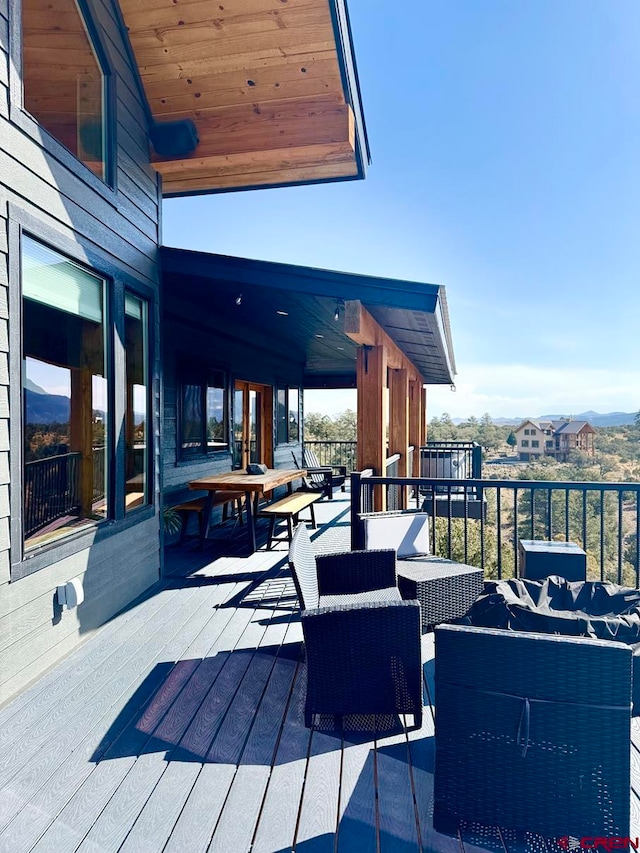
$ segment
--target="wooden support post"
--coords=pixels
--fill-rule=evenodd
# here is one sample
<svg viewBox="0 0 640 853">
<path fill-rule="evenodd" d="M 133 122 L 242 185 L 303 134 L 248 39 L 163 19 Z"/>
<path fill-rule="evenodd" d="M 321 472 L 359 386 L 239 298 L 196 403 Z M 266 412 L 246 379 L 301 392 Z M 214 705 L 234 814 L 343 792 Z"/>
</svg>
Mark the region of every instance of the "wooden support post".
<svg viewBox="0 0 640 853">
<path fill-rule="evenodd" d="M 426 444 L 427 436 L 427 391 L 424 385 L 421 389 L 421 405 L 420 428 L 420 445 L 422 446 Z"/>
<path fill-rule="evenodd" d="M 409 444 L 409 391 L 407 370 L 403 369 L 389 370 L 390 401 L 389 434 L 389 455 L 400 454 L 400 458 L 398 462 L 398 477 L 411 476 L 412 472 L 408 470 Z M 407 507 L 408 489 L 403 487 L 401 497 L 401 507 Z"/>
<path fill-rule="evenodd" d="M 386 427 L 385 396 L 384 391 L 387 381 L 387 362 L 385 346 L 365 346 L 358 349 L 357 364 L 357 467 L 359 471 L 371 467 L 376 475 L 384 475 L 386 455 L 385 451 Z M 374 497 L 374 507 L 377 512 L 385 509 L 386 497 L 384 490 L 376 489 Z"/>
<path fill-rule="evenodd" d="M 422 387 L 420 381 L 412 379 L 409 383 L 409 444 L 414 446 L 413 461 L 413 469 L 410 476 L 419 477 L 421 472 L 420 458 L 421 436 L 422 402 Z"/>
<path fill-rule="evenodd" d="M 408 377 L 406 369 L 398 369 L 389 371 L 390 399 L 389 450 L 390 455 L 397 453 L 401 454 L 398 466 L 399 476 L 410 476 L 407 467 L 409 444 L 409 398 Z"/>
<path fill-rule="evenodd" d="M 93 442 L 92 399 L 92 377 L 91 368 L 83 367 L 79 369 L 71 369 L 71 402 L 70 425 L 70 451 L 81 453 L 81 461 L 79 479 L 80 510 L 83 518 L 89 518 L 92 514 L 93 492 L 93 457 L 92 446 Z"/>
</svg>

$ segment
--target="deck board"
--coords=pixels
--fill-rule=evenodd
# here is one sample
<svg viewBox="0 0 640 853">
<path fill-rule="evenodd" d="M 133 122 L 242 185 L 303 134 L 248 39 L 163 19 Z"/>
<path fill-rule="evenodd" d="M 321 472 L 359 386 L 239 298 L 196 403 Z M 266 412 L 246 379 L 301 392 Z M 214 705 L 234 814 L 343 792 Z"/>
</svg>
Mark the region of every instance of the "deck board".
<svg viewBox="0 0 640 853">
<path fill-rule="evenodd" d="M 191 545 L 166 551 L 167 578 L 144 601 L 136 602 L 0 712 L 0 853 L 162 853 L 305 853 L 371 851 L 383 853 L 553 853 L 554 848 L 538 836 L 465 825 L 456 838 L 436 833 L 432 826 L 434 738 L 433 634 L 423 637 L 425 713 L 420 731 L 387 731 L 377 720 L 378 733 L 304 728 L 305 661 L 295 593 L 286 568 L 286 545 L 246 557 L 243 533 L 222 528 L 201 551 Z M 348 495 L 316 503 L 319 530 L 312 535 L 319 551 L 348 548 Z M 632 838 L 640 827 L 640 720 L 633 719 L 631 745 Z"/>
<path fill-rule="evenodd" d="M 291 849 L 295 835 L 307 764 L 311 733 L 303 724 L 303 713 L 305 689 L 304 668 L 300 659 L 297 665 L 274 761 L 266 792 L 263 799 L 259 821 L 254 836 L 252 853 L 273 853 L 277 851 Z"/>
<path fill-rule="evenodd" d="M 378 837 L 374 767 L 375 748 L 368 733 L 346 732 L 344 735 L 340 787 L 337 848 L 338 853 L 348 853 L 353 850 L 375 850 Z"/>
</svg>

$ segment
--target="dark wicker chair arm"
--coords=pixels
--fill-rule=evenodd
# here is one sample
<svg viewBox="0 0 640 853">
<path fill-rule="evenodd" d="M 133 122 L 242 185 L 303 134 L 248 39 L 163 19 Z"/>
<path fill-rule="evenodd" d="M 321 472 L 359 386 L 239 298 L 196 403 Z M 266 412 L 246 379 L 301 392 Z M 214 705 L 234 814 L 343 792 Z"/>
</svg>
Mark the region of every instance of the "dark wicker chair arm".
<svg viewBox="0 0 640 853">
<path fill-rule="evenodd" d="M 402 712 L 421 715 L 422 705 L 420 634 L 420 607 L 417 601 L 392 602 L 341 606 L 303 611 L 301 615 L 306 649 L 308 674 L 307 707 L 315 713 L 385 713 Z"/>
<path fill-rule="evenodd" d="M 319 595 L 335 595 L 356 593 L 397 586 L 396 561 L 396 552 L 392 549 L 366 551 L 355 551 L 316 556 Z"/>
</svg>

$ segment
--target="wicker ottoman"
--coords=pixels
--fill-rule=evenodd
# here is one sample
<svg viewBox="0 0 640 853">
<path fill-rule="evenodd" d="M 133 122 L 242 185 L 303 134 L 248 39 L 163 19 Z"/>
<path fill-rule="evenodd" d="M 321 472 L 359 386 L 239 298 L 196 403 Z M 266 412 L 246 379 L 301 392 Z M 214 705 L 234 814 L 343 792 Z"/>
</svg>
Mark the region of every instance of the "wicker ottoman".
<svg viewBox="0 0 640 853">
<path fill-rule="evenodd" d="M 436 624 L 463 616 L 483 590 L 483 571 L 477 568 L 438 557 L 430 556 L 426 557 L 405 559 L 397 561 L 398 585 L 403 599 L 419 599 L 421 606 L 421 621 L 423 633 Z"/>
</svg>

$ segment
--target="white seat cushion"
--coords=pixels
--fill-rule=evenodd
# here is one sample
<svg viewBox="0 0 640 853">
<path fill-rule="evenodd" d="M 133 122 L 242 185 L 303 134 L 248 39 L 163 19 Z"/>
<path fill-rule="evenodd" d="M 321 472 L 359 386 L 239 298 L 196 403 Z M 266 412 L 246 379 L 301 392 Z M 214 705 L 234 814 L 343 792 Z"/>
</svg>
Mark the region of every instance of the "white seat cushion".
<svg viewBox="0 0 640 853">
<path fill-rule="evenodd" d="M 430 555 L 429 516 L 425 513 L 403 512 L 389 513 L 372 514 L 363 518 L 365 534 L 365 549 L 370 550 L 394 548 L 399 559 L 415 556 Z"/>
</svg>

